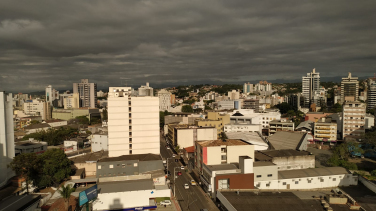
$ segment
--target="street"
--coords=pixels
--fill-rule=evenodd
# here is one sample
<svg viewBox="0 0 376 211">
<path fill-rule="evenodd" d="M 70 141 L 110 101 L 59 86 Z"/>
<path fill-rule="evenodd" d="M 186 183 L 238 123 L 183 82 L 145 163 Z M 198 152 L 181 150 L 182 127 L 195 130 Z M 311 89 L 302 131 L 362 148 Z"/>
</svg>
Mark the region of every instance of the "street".
<svg viewBox="0 0 376 211">
<path fill-rule="evenodd" d="M 172 175 L 169 178 L 172 184 L 172 189 L 174 193 L 174 177 L 179 170 L 183 174 L 175 178 L 176 182 L 175 187 L 176 187 L 175 194 L 181 208 L 183 210 L 199 211 L 201 209 L 207 209 L 211 211 L 214 210 L 218 210 L 214 203 L 209 197 L 202 189 L 199 185 L 198 181 L 196 181 L 197 185 L 193 187 L 190 182 L 193 178 L 184 170 L 180 169 L 181 165 L 179 161 L 175 163 L 175 158 L 171 158 L 173 153 L 172 150 L 165 147 L 167 143 L 161 134 L 161 149 L 160 151 L 163 158 L 165 159 L 170 158 L 167 160 L 168 164 L 168 169 Z M 189 184 L 189 189 L 185 189 L 184 186 L 185 184 Z M 175 170 L 175 175 L 174 174 L 174 168 Z"/>
</svg>

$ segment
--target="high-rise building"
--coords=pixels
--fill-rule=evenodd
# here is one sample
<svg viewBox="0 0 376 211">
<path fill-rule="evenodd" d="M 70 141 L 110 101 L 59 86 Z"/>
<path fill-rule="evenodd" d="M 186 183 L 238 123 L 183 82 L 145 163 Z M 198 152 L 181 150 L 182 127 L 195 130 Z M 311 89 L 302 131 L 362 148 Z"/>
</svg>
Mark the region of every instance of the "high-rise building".
<svg viewBox="0 0 376 211">
<path fill-rule="evenodd" d="M 342 78 L 341 85 L 341 102 L 343 105 L 343 102 L 348 101 L 357 101 L 358 99 L 359 84 L 358 77 L 352 77 L 350 71 L 347 78 Z"/>
<path fill-rule="evenodd" d="M 144 96 L 135 96 L 130 87 L 110 87 L 108 95 L 108 143 L 109 157 L 115 157 L 123 155 L 152 153 L 153 154 L 160 154 L 159 113 L 159 101 L 158 97 Z"/>
<path fill-rule="evenodd" d="M 343 112 L 342 117 L 343 121 L 342 134 L 342 138 L 345 140 L 350 139 L 354 139 L 358 140 L 359 139 L 364 135 L 365 131 L 365 120 L 366 108 L 365 104 L 358 101 L 345 101 L 343 105 Z"/>
<path fill-rule="evenodd" d="M 59 91 L 56 90 L 52 88 L 52 85 L 48 85 L 45 90 L 46 102 L 49 102 L 51 106 L 52 104 L 55 99 L 59 99 Z"/>
<path fill-rule="evenodd" d="M 375 81 L 374 81 L 370 79 L 369 80 L 368 92 L 367 97 L 367 108 L 368 110 L 373 109 L 376 107 L 376 85 Z"/>
<path fill-rule="evenodd" d="M 51 119 L 52 115 L 51 110 L 51 104 L 48 102 L 44 102 L 40 100 L 36 99 L 32 100 L 28 100 L 23 104 L 23 108 L 24 112 L 26 115 L 35 116 L 41 116 L 43 120 L 47 120 Z"/>
<path fill-rule="evenodd" d="M 253 84 L 251 84 L 248 82 L 249 83 L 244 83 L 243 90 L 243 92 L 244 94 L 253 93 Z"/>
<path fill-rule="evenodd" d="M 80 103 L 80 107 L 85 107 L 94 108 L 96 107 L 97 95 L 97 84 L 95 83 L 89 83 L 88 79 L 81 79 L 81 83 L 73 83 L 73 93 L 79 93 Z"/>
<path fill-rule="evenodd" d="M 304 107 L 309 108 L 311 103 L 313 103 L 313 99 L 315 91 L 319 91 L 320 87 L 320 75 L 313 69 L 314 70 L 310 73 L 307 73 L 307 76 L 303 76 L 302 79 L 302 94 L 304 97 Z"/>
<path fill-rule="evenodd" d="M 79 93 L 73 93 L 72 95 L 64 98 L 64 109 L 77 108 L 79 108 Z"/>
<path fill-rule="evenodd" d="M 228 96 L 230 100 L 238 100 L 239 98 L 240 93 L 238 91 L 234 90 L 233 89 L 230 93 L 230 91 L 228 92 Z"/>
<path fill-rule="evenodd" d="M 0 92 L 0 187 L 3 187 L 14 174 L 7 166 L 12 160 L 15 155 L 14 135 L 13 116 L 13 103 L 12 94 L 7 94 L 4 92 Z"/>
<path fill-rule="evenodd" d="M 153 93 L 153 88 L 149 86 L 149 82 L 147 82 L 145 86 L 141 86 L 138 90 L 138 95 L 141 96 L 154 96 Z"/>
<path fill-rule="evenodd" d="M 161 111 L 165 111 L 170 109 L 171 105 L 171 93 L 164 89 L 163 89 L 158 92 L 159 104 L 159 110 Z"/>
</svg>

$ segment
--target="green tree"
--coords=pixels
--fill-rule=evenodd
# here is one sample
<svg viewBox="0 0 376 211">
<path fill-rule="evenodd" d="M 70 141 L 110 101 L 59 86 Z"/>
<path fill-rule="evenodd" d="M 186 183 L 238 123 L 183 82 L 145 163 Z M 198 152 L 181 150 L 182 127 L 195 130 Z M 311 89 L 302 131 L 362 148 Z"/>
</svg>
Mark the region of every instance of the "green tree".
<svg viewBox="0 0 376 211">
<path fill-rule="evenodd" d="M 193 113 L 193 109 L 191 105 L 185 105 L 183 106 L 182 107 L 182 112 L 186 112 Z"/>
<path fill-rule="evenodd" d="M 376 177 L 376 170 L 372 170 L 374 171 L 371 171 L 371 175 L 375 177 Z"/>
<path fill-rule="evenodd" d="M 353 142 L 346 142 L 338 145 L 334 148 L 332 156 L 328 159 L 327 163 L 332 166 L 339 166 L 352 170 L 357 170 L 357 168 L 356 164 L 349 162 L 348 159 L 353 155 L 361 154 L 365 152 L 359 147 L 359 143 Z"/>
<path fill-rule="evenodd" d="M 342 111 L 342 105 L 338 103 L 334 104 L 331 110 L 330 111 L 330 112 L 335 113 L 343 112 Z"/>
<path fill-rule="evenodd" d="M 34 184 L 38 187 L 48 187 L 59 184 L 65 179 L 69 177 L 73 172 L 71 166 L 73 161 L 69 160 L 63 150 L 59 149 L 49 149 L 38 157 L 38 161 L 42 166 L 38 172 L 39 176 L 38 178 L 34 178 Z"/>
<path fill-rule="evenodd" d="M 29 185 L 33 178 L 37 176 L 37 174 L 36 169 L 40 168 L 40 164 L 37 160 L 37 154 L 33 153 L 23 153 L 21 154 L 16 156 L 8 166 L 8 168 L 12 169 L 17 175 L 25 179 L 26 183 L 26 188 L 28 194 L 29 192 Z"/>
<path fill-rule="evenodd" d="M 74 188 L 69 184 L 65 186 L 63 185 L 58 191 L 60 195 L 61 195 L 64 200 L 65 204 L 65 209 L 68 211 L 69 209 L 69 202 L 71 195 L 75 190 L 75 188 Z"/>
<path fill-rule="evenodd" d="M 37 120 L 31 120 L 30 123 L 30 125 L 38 124 L 41 123 Z"/>
<path fill-rule="evenodd" d="M 103 120 L 108 120 L 108 114 L 107 109 L 103 109 Z"/>
<path fill-rule="evenodd" d="M 280 110 L 281 114 L 286 114 L 288 111 L 293 110 L 294 110 L 292 106 L 285 102 L 283 102 L 283 103 L 275 105 L 275 107 L 276 107 Z"/>
<path fill-rule="evenodd" d="M 288 116 L 291 117 L 295 116 L 296 115 L 294 110 L 289 110 L 287 113 Z"/>
</svg>

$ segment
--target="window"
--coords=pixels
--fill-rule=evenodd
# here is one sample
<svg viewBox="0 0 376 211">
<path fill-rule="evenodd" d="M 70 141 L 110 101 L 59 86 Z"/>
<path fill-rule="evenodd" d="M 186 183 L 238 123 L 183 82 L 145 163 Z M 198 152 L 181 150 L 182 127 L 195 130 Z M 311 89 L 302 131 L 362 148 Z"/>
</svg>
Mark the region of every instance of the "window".
<svg viewBox="0 0 376 211">
<path fill-rule="evenodd" d="M 109 173 L 108 176 L 111 176 L 111 173 Z"/>
<path fill-rule="evenodd" d="M 261 175 L 257 175 L 257 178 L 261 178 L 262 176 Z"/>
<path fill-rule="evenodd" d="M 270 187 L 270 183 L 268 183 L 267 182 L 266 187 Z"/>
<path fill-rule="evenodd" d="M 272 174 L 269 174 L 266 176 L 271 177 L 272 177 Z"/>
<path fill-rule="evenodd" d="M 295 184 L 299 184 L 299 182 L 297 181 L 295 181 Z"/>
<path fill-rule="evenodd" d="M 125 168 L 125 164 L 122 164 L 122 168 Z"/>
<path fill-rule="evenodd" d="M 109 165 L 109 168 L 113 168 L 113 165 Z"/>
<path fill-rule="evenodd" d="M 131 163 L 127 163 L 127 166 L 131 166 L 132 164 Z"/>
<path fill-rule="evenodd" d="M 134 163 L 134 167 L 137 167 L 138 165 L 138 163 Z"/>
<path fill-rule="evenodd" d="M 320 179 L 320 182 L 324 182 L 324 179 Z"/>
<path fill-rule="evenodd" d="M 98 169 L 101 169 L 101 165 L 98 165 Z"/>
<path fill-rule="evenodd" d="M 117 167 L 120 167 L 120 164 L 117 164 Z"/>
<path fill-rule="evenodd" d="M 308 180 L 308 183 L 311 183 L 311 180 Z"/>
<path fill-rule="evenodd" d="M 286 182 L 283 182 L 283 185 L 286 185 Z"/>
<path fill-rule="evenodd" d="M 333 181 L 336 181 L 336 178 L 333 178 Z"/>
<path fill-rule="evenodd" d="M 221 158 L 221 160 L 226 160 L 227 158 L 227 156 L 226 155 L 222 155 Z"/>
</svg>

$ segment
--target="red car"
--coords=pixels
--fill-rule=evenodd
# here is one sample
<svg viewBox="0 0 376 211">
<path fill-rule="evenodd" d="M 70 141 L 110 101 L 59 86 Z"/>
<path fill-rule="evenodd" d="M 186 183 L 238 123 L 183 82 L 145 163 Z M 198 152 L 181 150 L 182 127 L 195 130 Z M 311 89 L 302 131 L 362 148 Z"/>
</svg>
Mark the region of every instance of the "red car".
<svg viewBox="0 0 376 211">
<path fill-rule="evenodd" d="M 178 171 L 177 174 L 179 176 L 183 175 L 182 174 L 181 171 Z"/>
</svg>

